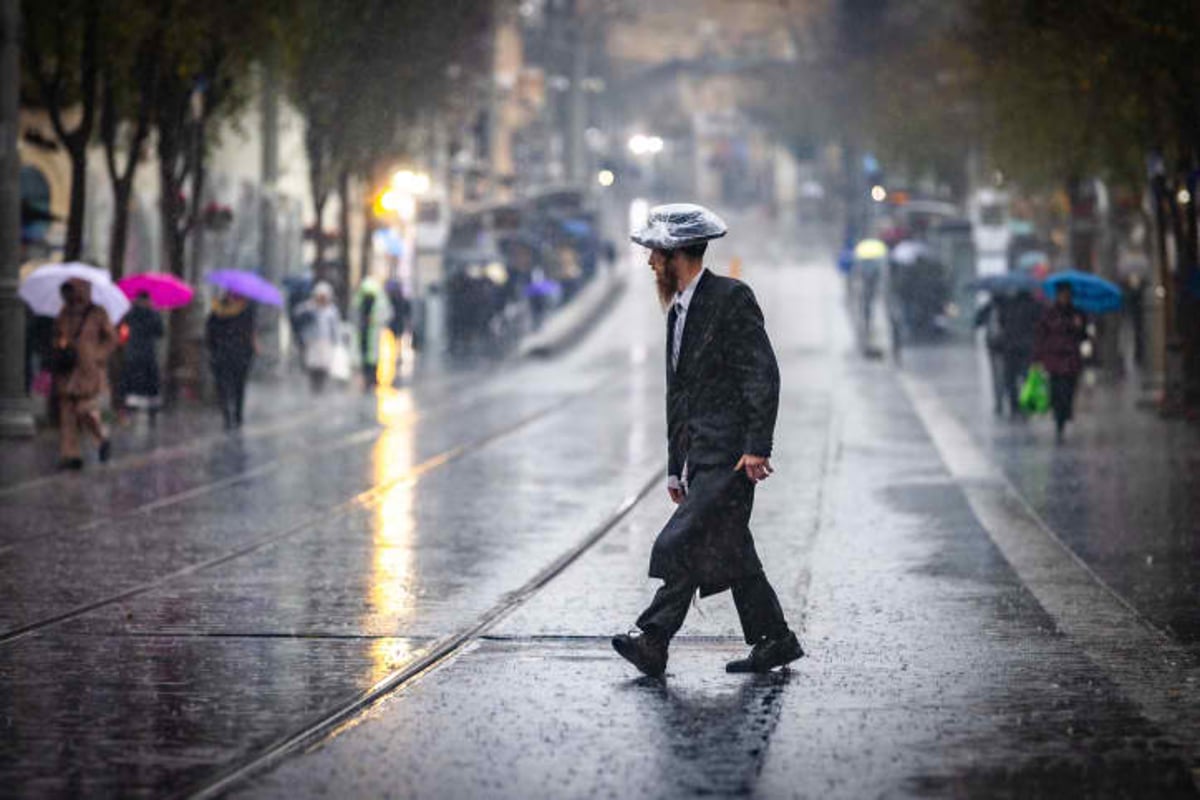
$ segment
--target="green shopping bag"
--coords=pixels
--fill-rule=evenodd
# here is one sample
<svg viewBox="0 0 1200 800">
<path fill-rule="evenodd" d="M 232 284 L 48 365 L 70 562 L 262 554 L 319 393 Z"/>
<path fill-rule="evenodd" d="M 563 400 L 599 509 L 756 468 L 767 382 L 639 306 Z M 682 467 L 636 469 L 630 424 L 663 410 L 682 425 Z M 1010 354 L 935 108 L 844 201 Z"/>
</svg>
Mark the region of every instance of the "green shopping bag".
<svg viewBox="0 0 1200 800">
<path fill-rule="evenodd" d="M 1050 407 L 1050 394 L 1049 379 L 1043 367 L 1034 364 L 1029 370 L 1020 391 L 1019 404 L 1023 412 L 1030 414 L 1039 414 L 1046 413 Z"/>
</svg>

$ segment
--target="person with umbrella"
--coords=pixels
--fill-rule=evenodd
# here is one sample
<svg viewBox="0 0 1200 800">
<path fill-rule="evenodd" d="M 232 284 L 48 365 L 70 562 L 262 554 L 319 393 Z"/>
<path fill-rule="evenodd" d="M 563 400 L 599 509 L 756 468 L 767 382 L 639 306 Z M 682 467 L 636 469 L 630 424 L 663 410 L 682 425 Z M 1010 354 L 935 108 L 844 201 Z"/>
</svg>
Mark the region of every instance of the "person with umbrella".
<svg viewBox="0 0 1200 800">
<path fill-rule="evenodd" d="M 80 437 L 80 430 L 84 429 L 97 440 L 99 461 L 107 462 L 111 455 L 111 440 L 100 416 L 99 400 L 107 389 L 107 361 L 116 345 L 116 333 L 104 307 L 92 302 L 92 284 L 81 278 L 71 278 L 60 285 L 62 309 L 55 319 L 51 362 L 58 386 L 60 402 L 60 468 L 78 470 L 83 467 Z"/>
<path fill-rule="evenodd" d="M 160 375 L 156 347 L 156 342 L 164 336 L 163 320 L 153 306 L 150 293 L 143 289 L 136 296 L 132 307 L 123 320 L 123 325 L 128 332 L 120 381 L 120 393 L 124 398 L 124 405 L 129 408 L 143 408 L 148 412 L 151 425 L 155 423 L 160 403 Z"/>
<path fill-rule="evenodd" d="M 1081 344 L 1088 337 L 1084 315 L 1073 304 L 1073 285 L 1068 281 L 1054 283 L 1055 299 L 1054 305 L 1045 310 L 1037 324 L 1033 361 L 1041 365 L 1050 376 L 1051 404 L 1056 426 L 1056 439 L 1060 444 L 1063 440 L 1066 423 L 1073 418 L 1073 405 L 1079 375 L 1083 367 Z"/>
<path fill-rule="evenodd" d="M 994 291 L 987 302 L 978 309 L 975 318 L 975 327 L 987 327 L 987 344 L 991 366 L 995 415 L 1002 416 L 1007 401 L 1010 418 L 1025 419 L 1019 403 L 1020 386 L 1029 368 L 1034 346 L 1035 330 L 1042 313 L 1042 306 L 1027 287 L 1014 284 L 1018 287 L 1013 291 Z"/>
<path fill-rule="evenodd" d="M 255 331 L 255 308 L 247 299 L 233 291 L 225 290 L 214 299 L 210 313 L 206 321 L 205 340 L 209 352 L 210 364 L 217 387 L 218 400 L 226 431 L 242 426 L 246 384 L 253 358 L 258 349 Z"/>
<path fill-rule="evenodd" d="M 702 206 L 680 203 L 651 208 L 647 226 L 632 234 L 633 241 L 651 249 L 649 264 L 654 272 L 660 303 L 669 309 L 666 334 L 668 462 L 667 490 L 677 509 L 658 536 L 652 549 L 649 574 L 665 581 L 636 623 L 640 631 L 613 637 L 613 648 L 647 676 L 661 676 L 666 669 L 669 643 L 684 621 L 694 594 L 703 596 L 731 589 L 750 654 L 725 665 L 728 672 L 765 672 L 800 658 L 804 654 L 795 634 L 790 630 L 775 592 L 764 574 L 749 527 L 755 487 L 774 472 L 770 460 L 780 384 L 778 367 L 754 293 L 742 282 L 713 274 L 702 265 L 708 241 L 726 235 L 726 225 L 717 215 Z"/>
</svg>

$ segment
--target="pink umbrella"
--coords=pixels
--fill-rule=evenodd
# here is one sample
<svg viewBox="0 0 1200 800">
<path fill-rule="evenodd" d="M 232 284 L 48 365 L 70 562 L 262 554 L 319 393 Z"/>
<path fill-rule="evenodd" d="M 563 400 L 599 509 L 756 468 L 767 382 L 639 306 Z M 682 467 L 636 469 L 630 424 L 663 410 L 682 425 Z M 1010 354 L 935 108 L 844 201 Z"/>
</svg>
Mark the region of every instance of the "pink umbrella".
<svg viewBox="0 0 1200 800">
<path fill-rule="evenodd" d="M 144 292 L 148 294 L 154 307 L 161 310 L 179 308 L 187 305 L 191 302 L 194 291 L 188 284 L 172 274 L 151 272 L 134 274 L 121 279 L 116 283 L 128 298 L 134 299 Z"/>
</svg>

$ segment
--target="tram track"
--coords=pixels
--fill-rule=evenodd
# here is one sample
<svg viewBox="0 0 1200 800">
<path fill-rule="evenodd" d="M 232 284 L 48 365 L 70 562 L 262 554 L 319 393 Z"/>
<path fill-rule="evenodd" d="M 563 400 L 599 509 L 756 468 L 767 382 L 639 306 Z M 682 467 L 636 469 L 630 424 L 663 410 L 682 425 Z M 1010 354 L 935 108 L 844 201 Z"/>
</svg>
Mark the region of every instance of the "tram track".
<svg viewBox="0 0 1200 800">
<path fill-rule="evenodd" d="M 92 531 L 117 522 L 148 514 L 277 472 L 316 453 L 325 455 L 372 441 L 387 431 L 402 426 L 413 426 L 419 421 L 437 419 L 452 414 L 461 414 L 494 402 L 493 394 L 485 393 L 472 395 L 461 402 L 458 396 L 443 398 L 426 409 L 415 409 L 404 414 L 386 426 L 375 422 L 291 450 L 285 454 L 219 479 L 177 491 L 120 511 L 99 516 L 79 525 L 43 528 L 15 537 L 0 545 L 0 558 L 17 549 L 20 545 L 54 536 Z M 275 433 L 283 433 L 320 417 L 326 411 L 310 415 L 294 425 L 281 426 Z M 132 466 L 146 466 L 156 463 L 161 459 L 148 458 Z M 165 461 L 180 457 L 179 453 L 172 451 Z M 36 480 L 27 485 L 29 489 L 41 485 Z M 199 455 L 207 448 L 201 447 L 190 454 Z M 220 442 L 228 442 L 228 437 L 221 437 Z M 5 495 L 0 489 L 0 499 Z"/>
<path fill-rule="evenodd" d="M 533 598 L 543 588 L 606 536 L 656 487 L 660 486 L 666 466 L 665 462 L 656 467 L 636 491 L 623 498 L 602 520 L 575 543 L 518 588 L 503 595 L 498 601 L 469 624 L 452 633 L 433 642 L 424 653 L 405 666 L 393 671 L 353 698 L 320 713 L 307 722 L 210 777 L 172 796 L 200 800 L 219 797 L 250 778 L 274 767 L 290 756 L 298 753 L 349 725 L 362 712 L 389 695 L 415 683 L 426 675 L 451 661 L 473 643 L 487 638 L 486 633 L 503 619 Z"/>
<path fill-rule="evenodd" d="M 584 388 L 564 395 L 526 415 L 485 435 L 447 449 L 416 464 L 395 477 L 362 490 L 350 498 L 315 512 L 286 528 L 210 558 L 190 564 L 134 586 L 72 607 L 61 612 L 0 632 L 0 645 L 5 645 L 91 612 L 144 594 L 175 581 L 248 555 L 310 530 L 321 523 L 356 508 L 370 507 L 399 486 L 415 483 L 425 474 L 461 459 L 527 428 L 563 410 L 579 400 L 594 396 L 597 391 L 607 391 L 623 385 L 629 374 L 615 382 L 605 369 L 605 375 Z M 371 429 L 372 435 L 379 435 L 380 429 Z"/>
<path fill-rule="evenodd" d="M 101 474 L 107 477 L 145 467 L 157 465 L 211 452 L 234 441 L 227 431 L 207 434 L 184 441 L 130 454 L 116 459 L 104 467 Z M 329 416 L 331 412 L 338 413 L 351 410 L 349 406 L 343 405 L 332 408 L 318 404 L 316 407 L 279 419 L 248 426 L 239 432 L 238 437 L 241 441 L 265 440 L 297 430 Z M 0 500 L 49 486 L 68 483 L 79 478 L 74 473 L 57 472 L 0 487 Z M 491 371 L 482 373 L 471 373 L 455 379 L 441 381 L 432 388 L 434 408 L 444 403 L 447 395 L 451 396 L 480 378 L 494 380 L 498 377 Z M 371 430 L 369 426 L 357 430 Z"/>
</svg>

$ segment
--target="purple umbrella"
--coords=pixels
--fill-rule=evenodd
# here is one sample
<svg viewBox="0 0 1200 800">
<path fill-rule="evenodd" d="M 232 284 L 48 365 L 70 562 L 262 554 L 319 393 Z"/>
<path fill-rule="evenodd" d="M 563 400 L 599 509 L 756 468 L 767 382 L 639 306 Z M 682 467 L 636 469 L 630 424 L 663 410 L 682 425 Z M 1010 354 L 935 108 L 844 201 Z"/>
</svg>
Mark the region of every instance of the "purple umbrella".
<svg viewBox="0 0 1200 800">
<path fill-rule="evenodd" d="M 558 282 L 548 279 L 543 279 L 530 283 L 525 290 L 526 297 L 547 296 L 552 296 L 556 294 L 562 289 Z"/>
<path fill-rule="evenodd" d="M 250 300 L 280 307 L 284 304 L 281 292 L 273 285 L 254 273 L 240 270 L 219 270 L 209 274 L 206 279 L 209 283 Z"/>
</svg>

